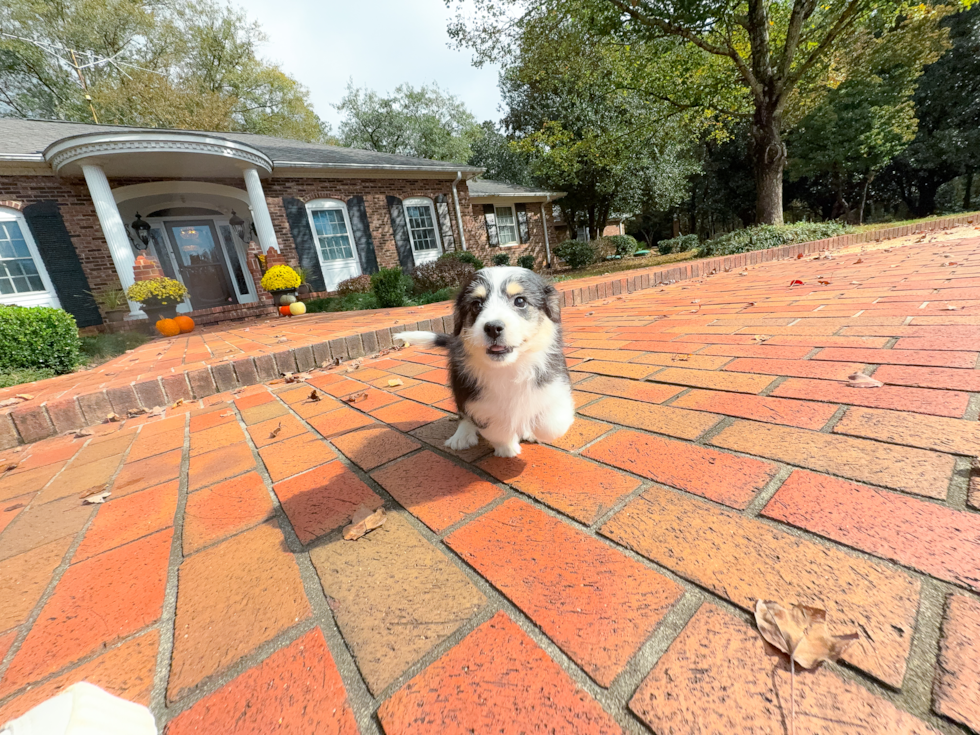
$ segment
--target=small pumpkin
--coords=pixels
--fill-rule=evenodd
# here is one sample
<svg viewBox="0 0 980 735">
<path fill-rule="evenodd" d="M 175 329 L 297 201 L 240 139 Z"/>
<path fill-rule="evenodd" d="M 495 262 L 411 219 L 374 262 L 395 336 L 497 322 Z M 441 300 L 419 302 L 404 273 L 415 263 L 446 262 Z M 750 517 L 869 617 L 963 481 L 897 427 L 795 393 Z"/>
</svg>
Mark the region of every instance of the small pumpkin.
<svg viewBox="0 0 980 735">
<path fill-rule="evenodd" d="M 195 323 L 192 318 L 185 315 L 178 315 L 174 320 L 178 326 L 181 333 L 190 333 L 195 327 Z"/>
<path fill-rule="evenodd" d="M 289 305 L 296 302 L 297 298 L 294 294 L 290 293 L 280 295 L 280 305 Z"/>
<path fill-rule="evenodd" d="M 180 334 L 181 330 L 177 322 L 174 319 L 166 318 L 156 322 L 156 330 L 162 335 L 166 337 L 172 337 Z"/>
<path fill-rule="evenodd" d="M 298 301 L 289 305 L 290 312 L 293 316 L 305 314 L 306 312 L 306 307 L 304 302 Z"/>
<path fill-rule="evenodd" d="M 289 305 L 284 305 L 279 307 L 279 313 L 283 316 L 291 316 L 290 307 Z"/>
</svg>

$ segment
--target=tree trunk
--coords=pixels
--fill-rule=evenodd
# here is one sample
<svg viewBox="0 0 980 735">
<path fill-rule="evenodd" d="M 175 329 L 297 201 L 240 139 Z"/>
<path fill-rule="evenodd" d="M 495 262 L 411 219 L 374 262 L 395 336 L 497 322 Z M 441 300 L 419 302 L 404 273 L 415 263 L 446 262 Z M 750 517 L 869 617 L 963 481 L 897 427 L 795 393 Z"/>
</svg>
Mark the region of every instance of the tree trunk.
<svg viewBox="0 0 980 735">
<path fill-rule="evenodd" d="M 858 224 L 862 225 L 863 223 L 865 207 L 867 202 L 867 195 L 870 184 L 874 178 L 874 174 L 870 173 L 865 178 L 862 190 L 858 214 Z"/>
<path fill-rule="evenodd" d="M 928 216 L 934 213 L 936 208 L 936 196 L 940 185 L 934 179 L 927 182 L 920 182 L 917 202 L 913 212 L 918 217 L 923 217 Z"/>
<path fill-rule="evenodd" d="M 786 161 L 786 149 L 781 137 L 781 118 L 775 111 L 775 103 L 767 99 L 764 103 L 757 104 L 751 129 L 752 141 L 751 152 L 757 193 L 756 224 L 783 224 L 783 173 Z"/>
<path fill-rule="evenodd" d="M 594 204 L 588 207 L 588 237 L 589 241 L 597 239 L 596 228 L 596 208 Z"/>
<path fill-rule="evenodd" d="M 974 172 L 973 168 L 969 167 L 966 172 L 965 192 L 964 196 L 963 207 L 964 211 L 969 211 L 972 207 L 972 192 Z"/>
</svg>

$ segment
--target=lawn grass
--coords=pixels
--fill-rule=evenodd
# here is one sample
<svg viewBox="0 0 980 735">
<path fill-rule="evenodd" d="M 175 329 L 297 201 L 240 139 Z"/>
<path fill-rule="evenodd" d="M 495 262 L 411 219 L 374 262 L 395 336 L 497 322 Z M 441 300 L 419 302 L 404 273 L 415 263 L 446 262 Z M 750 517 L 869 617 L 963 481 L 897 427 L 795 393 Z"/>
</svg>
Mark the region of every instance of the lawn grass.
<svg viewBox="0 0 980 735">
<path fill-rule="evenodd" d="M 642 269 L 689 260 L 695 257 L 698 251 L 691 251 L 661 255 L 651 255 L 620 260 L 604 261 L 576 270 L 569 269 L 564 267 L 544 271 L 544 275 L 551 275 L 556 282 L 598 276 L 623 271 Z"/>
<path fill-rule="evenodd" d="M 0 370 L 0 388 L 4 388 L 45 379 L 55 376 L 54 370 L 46 368 L 12 368 L 5 370 Z"/>
<path fill-rule="evenodd" d="M 103 363 L 113 358 L 150 341 L 150 336 L 140 332 L 121 332 L 112 334 L 99 334 L 80 338 L 80 350 L 86 367 L 91 367 Z"/>
<path fill-rule="evenodd" d="M 879 222 L 866 224 L 854 227 L 856 232 L 865 232 L 878 229 L 917 224 L 942 219 L 949 217 L 955 217 L 975 215 L 980 220 L 980 211 L 976 212 L 967 212 L 948 214 L 939 214 L 921 218 L 887 222 Z"/>
</svg>

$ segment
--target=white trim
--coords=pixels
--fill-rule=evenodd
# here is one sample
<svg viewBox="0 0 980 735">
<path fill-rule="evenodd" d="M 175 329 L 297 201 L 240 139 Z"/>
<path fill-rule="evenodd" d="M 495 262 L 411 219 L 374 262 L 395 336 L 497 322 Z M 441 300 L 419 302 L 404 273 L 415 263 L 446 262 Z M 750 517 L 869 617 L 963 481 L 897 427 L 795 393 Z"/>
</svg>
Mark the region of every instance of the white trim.
<svg viewBox="0 0 980 735">
<path fill-rule="evenodd" d="M 164 194 L 172 195 L 189 194 L 201 194 L 228 197 L 236 199 L 250 205 L 247 191 L 231 186 L 206 182 L 171 180 L 164 180 L 124 186 L 113 189 L 113 196 L 117 204 L 133 199 Z M 172 206 L 189 206 L 182 202 Z"/>
<path fill-rule="evenodd" d="M 213 136 L 196 133 L 155 131 L 134 133 L 98 133 L 75 136 L 57 141 L 45 149 L 44 157 L 57 172 L 70 163 L 95 156 L 108 156 L 120 154 L 171 153 L 195 153 L 234 159 L 253 167 L 261 168 L 268 173 L 273 170 L 273 161 L 262 152 L 250 146 Z"/>
<path fill-rule="evenodd" d="M 268 208 L 258 171 L 256 168 L 247 168 L 244 172 L 244 178 L 249 199 L 253 222 L 256 229 L 258 240 L 263 253 L 267 253 L 270 247 L 281 253 L 281 248 L 278 241 Z"/>
<path fill-rule="evenodd" d="M 436 208 L 432 199 L 427 197 L 414 197 L 403 200 L 403 211 L 406 221 L 406 227 L 408 231 L 410 243 L 412 248 L 413 262 L 417 265 L 437 259 L 444 251 L 440 234 Z M 407 210 L 409 206 L 417 207 L 428 206 L 433 224 L 433 229 L 437 248 L 421 251 L 416 250 Z M 420 251 L 423 256 L 420 261 L 419 256 Z"/>
<path fill-rule="evenodd" d="M 346 203 L 341 200 L 329 198 L 320 198 L 305 203 L 309 224 L 322 274 L 327 292 L 334 291 L 339 283 L 350 278 L 360 276 L 362 272 L 356 244 Z M 341 210 L 347 232 L 348 243 L 353 255 L 352 259 L 324 260 L 315 223 L 313 217 L 314 211 Z"/>
<path fill-rule="evenodd" d="M 22 213 L 17 210 L 4 207 L 0 207 L 0 221 L 7 222 L 15 222 L 18 226 L 40 277 L 45 290 L 18 294 L 0 295 L 0 303 L 7 305 L 13 305 L 29 307 L 34 306 L 47 306 L 57 308 L 61 308 L 54 286 L 48 275 L 45 265 L 34 240 L 33 235 Z"/>
<path fill-rule="evenodd" d="M 462 178 L 462 172 L 458 170 L 457 175 L 451 186 L 455 208 L 460 239 L 462 251 L 467 251 L 465 236 L 463 220 L 457 188 L 457 184 Z"/>
<path fill-rule="evenodd" d="M 493 204 L 494 210 L 495 224 L 498 235 L 498 246 L 506 248 L 516 247 L 522 244 L 520 240 L 519 223 L 517 217 L 516 208 L 511 204 Z M 513 220 L 513 224 L 515 240 L 504 243 L 500 236 L 501 229 L 499 217 L 497 214 L 497 208 L 502 209 L 510 209 Z"/>
</svg>

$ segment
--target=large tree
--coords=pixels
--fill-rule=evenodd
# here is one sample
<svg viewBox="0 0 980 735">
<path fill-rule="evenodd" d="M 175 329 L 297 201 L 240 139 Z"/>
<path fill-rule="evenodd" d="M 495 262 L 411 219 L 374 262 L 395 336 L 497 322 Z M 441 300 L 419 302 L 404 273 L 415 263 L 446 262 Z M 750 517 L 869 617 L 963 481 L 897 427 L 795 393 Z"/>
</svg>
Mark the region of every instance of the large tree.
<svg viewBox="0 0 980 735">
<path fill-rule="evenodd" d="M 473 116 L 459 99 L 443 91 L 437 86 L 423 86 L 417 89 L 407 84 L 399 85 L 392 95 L 384 96 L 368 89 L 355 88 L 350 82 L 345 96 L 336 107 L 344 116 L 339 128 L 342 144 L 352 147 L 444 161 L 465 162 L 471 157 L 471 144 L 483 134 Z"/>
<path fill-rule="evenodd" d="M 468 164 L 485 168 L 485 178 L 527 187 L 533 186 L 528 156 L 513 146 L 513 139 L 501 132 L 498 125 L 492 121 L 486 121 L 480 125 L 481 133 L 472 143 L 472 152 Z"/>
<path fill-rule="evenodd" d="M 310 107 L 306 90 L 277 67 L 259 58 L 258 47 L 265 39 L 260 27 L 238 10 L 210 0 L 64 0 L 57 2 L 10 0 L 0 7 L 0 114 L 141 126 L 245 131 L 316 141 L 323 140 L 329 132 Z"/>
<path fill-rule="evenodd" d="M 715 116 L 748 118 L 757 195 L 756 220 L 763 223 L 781 223 L 783 173 L 787 159 L 784 131 L 814 106 L 828 86 L 841 83 L 855 72 L 848 55 L 856 40 L 870 30 L 887 35 L 921 6 L 905 0 L 713 0 L 446 0 L 451 4 L 475 6 L 476 14 L 462 13 L 449 30 L 459 44 L 475 48 L 478 62 L 493 59 L 508 62 L 526 25 L 544 18 L 556 25 L 567 22 L 587 23 L 625 44 L 646 44 L 661 55 L 666 44 L 676 43 L 678 60 L 673 66 L 660 66 L 661 72 L 646 88 L 680 109 L 700 108 Z"/>
</svg>

